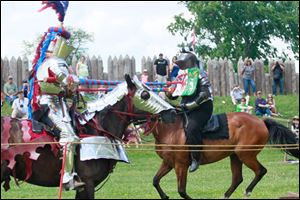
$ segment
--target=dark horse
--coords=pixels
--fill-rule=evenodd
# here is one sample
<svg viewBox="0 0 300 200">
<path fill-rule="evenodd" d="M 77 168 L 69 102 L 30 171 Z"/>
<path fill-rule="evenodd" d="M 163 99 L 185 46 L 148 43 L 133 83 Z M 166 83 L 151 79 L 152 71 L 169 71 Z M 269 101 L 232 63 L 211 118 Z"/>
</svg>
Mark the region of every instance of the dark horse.
<svg viewBox="0 0 300 200">
<path fill-rule="evenodd" d="M 121 115 L 120 112 L 128 113 L 129 108 L 131 112 L 137 112 L 132 104 L 130 93 L 127 96 L 127 86 L 125 82 L 106 95 L 108 101 L 111 105 L 106 107 L 105 109 L 96 113 L 93 119 L 97 123 L 86 124 L 84 132 L 87 134 L 98 135 L 102 135 L 97 127 L 101 127 L 107 132 L 112 134 L 118 138 L 122 138 L 124 132 L 130 122 L 130 115 Z M 94 199 L 95 187 L 101 183 L 112 171 L 117 161 L 109 159 L 97 159 L 85 161 L 80 161 L 79 156 L 76 156 L 75 161 L 75 165 L 76 171 L 82 180 L 86 184 L 83 191 L 76 191 L 76 199 Z M 54 155 L 49 145 L 47 145 L 42 148 L 38 148 L 37 151 L 40 155 L 37 160 L 32 160 L 32 175 L 26 182 L 36 185 L 48 187 L 58 187 L 60 180 L 61 161 L 58 156 Z M 18 155 L 15 157 L 16 163 L 13 171 L 7 167 L 8 162 L 4 160 L 1 164 L 1 185 L 5 180 L 6 188 L 9 184 L 10 176 L 14 175 L 19 180 L 25 180 L 26 176 L 26 162 L 23 155 Z M 13 119 L 9 122 L 11 127 L 9 131 L 10 134 L 9 143 L 22 142 L 22 125 L 20 120 Z M 1 118 L 1 137 L 2 139 L 3 128 L 3 118 Z M 91 104 L 96 103 L 92 106 L 99 106 L 96 100 L 95 102 L 91 102 Z M 111 102 L 115 102 L 113 106 Z M 77 155 L 79 152 L 77 147 Z"/>
<path fill-rule="evenodd" d="M 231 185 L 223 196 L 228 199 L 243 180 L 242 171 L 243 163 L 255 173 L 255 177 L 245 191 L 245 195 L 249 196 L 255 186 L 267 172 L 267 169 L 257 160 L 257 156 L 268 142 L 276 144 L 297 144 L 296 136 L 287 128 L 271 119 L 264 119 L 262 120 L 255 116 L 245 113 L 228 113 L 227 115 L 229 134 L 229 139 L 223 139 L 213 140 L 203 139 L 203 145 L 208 145 L 202 148 L 200 161 L 201 165 L 213 163 L 221 160 L 229 156 L 231 161 L 232 181 Z M 162 123 L 153 122 L 153 133 L 156 144 L 164 144 L 169 146 L 156 146 L 157 153 L 163 160 L 160 168 L 153 179 L 153 184 L 162 199 L 169 198 L 160 186 L 160 180 L 174 168 L 177 178 L 178 193 L 184 198 L 191 198 L 186 192 L 187 173 L 190 162 L 188 148 L 186 145 L 186 136 L 184 130 L 183 116 L 177 115 L 175 123 Z M 136 82 L 127 83 L 131 90 L 137 91 L 144 96 L 140 99 L 146 102 L 151 100 L 152 92 L 148 90 L 146 86 L 142 86 Z M 290 149 L 284 150 L 289 154 L 299 159 L 299 148 L 297 149 Z M 153 106 L 156 106 L 156 102 L 147 102 Z M 220 145 L 218 146 L 208 146 L 210 145 Z M 218 151 L 208 151 L 210 150 L 220 150 Z"/>
</svg>

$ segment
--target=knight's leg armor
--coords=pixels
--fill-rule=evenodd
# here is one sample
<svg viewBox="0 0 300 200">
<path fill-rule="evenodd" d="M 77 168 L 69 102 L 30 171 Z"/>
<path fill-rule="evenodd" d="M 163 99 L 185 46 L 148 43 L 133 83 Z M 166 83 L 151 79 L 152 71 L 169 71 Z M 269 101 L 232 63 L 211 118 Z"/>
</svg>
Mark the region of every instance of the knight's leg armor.
<svg viewBox="0 0 300 200">
<path fill-rule="evenodd" d="M 49 105 L 50 110 L 49 113 L 49 117 L 60 131 L 61 131 L 60 135 L 60 139 L 59 141 L 62 146 L 63 146 L 63 151 L 65 147 L 66 149 L 66 160 L 65 164 L 63 180 L 63 184 L 68 184 L 70 185 L 66 188 L 69 189 L 74 189 L 74 184 L 75 180 L 74 179 L 77 175 L 77 174 L 74 170 L 74 157 L 76 146 L 76 144 L 69 144 L 73 142 L 78 142 L 80 141 L 78 137 L 76 135 L 71 125 L 71 119 L 69 115 L 69 112 L 67 112 L 67 107 L 65 102 L 63 101 L 59 101 L 58 98 L 52 98 Z M 66 143 L 70 143 L 66 145 L 65 146 Z"/>
</svg>

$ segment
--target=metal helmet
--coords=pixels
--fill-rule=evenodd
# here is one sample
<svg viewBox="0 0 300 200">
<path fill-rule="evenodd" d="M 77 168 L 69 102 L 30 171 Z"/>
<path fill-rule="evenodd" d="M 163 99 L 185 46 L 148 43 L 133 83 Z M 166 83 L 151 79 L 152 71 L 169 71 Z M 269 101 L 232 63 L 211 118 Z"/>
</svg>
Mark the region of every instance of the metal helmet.
<svg viewBox="0 0 300 200">
<path fill-rule="evenodd" d="M 199 61 L 197 57 L 194 52 L 189 51 L 185 51 L 183 48 L 183 50 L 175 62 L 179 67 L 179 68 L 183 70 L 186 69 L 190 68 L 199 67 Z"/>
</svg>

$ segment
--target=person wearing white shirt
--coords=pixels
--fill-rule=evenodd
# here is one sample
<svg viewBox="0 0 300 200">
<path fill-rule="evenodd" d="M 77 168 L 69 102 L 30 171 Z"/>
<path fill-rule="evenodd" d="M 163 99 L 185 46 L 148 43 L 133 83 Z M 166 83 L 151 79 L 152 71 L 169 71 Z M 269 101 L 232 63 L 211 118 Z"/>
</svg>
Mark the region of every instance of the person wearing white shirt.
<svg viewBox="0 0 300 200">
<path fill-rule="evenodd" d="M 28 119 L 28 106 L 29 102 L 28 98 L 26 98 L 25 99 L 24 94 L 21 90 L 19 93 L 18 91 L 18 98 L 13 101 L 12 108 L 13 110 L 11 116 L 12 118 L 27 119 Z"/>
</svg>

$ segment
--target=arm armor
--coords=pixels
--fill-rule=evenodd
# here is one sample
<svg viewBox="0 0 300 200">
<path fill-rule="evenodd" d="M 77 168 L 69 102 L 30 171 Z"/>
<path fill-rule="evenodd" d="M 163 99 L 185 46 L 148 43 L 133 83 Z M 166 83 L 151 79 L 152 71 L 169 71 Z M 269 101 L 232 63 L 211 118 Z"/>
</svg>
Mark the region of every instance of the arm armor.
<svg viewBox="0 0 300 200">
<path fill-rule="evenodd" d="M 188 110 L 192 110 L 197 108 L 198 107 L 203 103 L 211 99 L 211 95 L 209 89 L 207 85 L 203 86 L 201 86 L 201 90 L 197 97 L 193 102 L 189 103 L 188 102 L 185 106 Z"/>
</svg>

